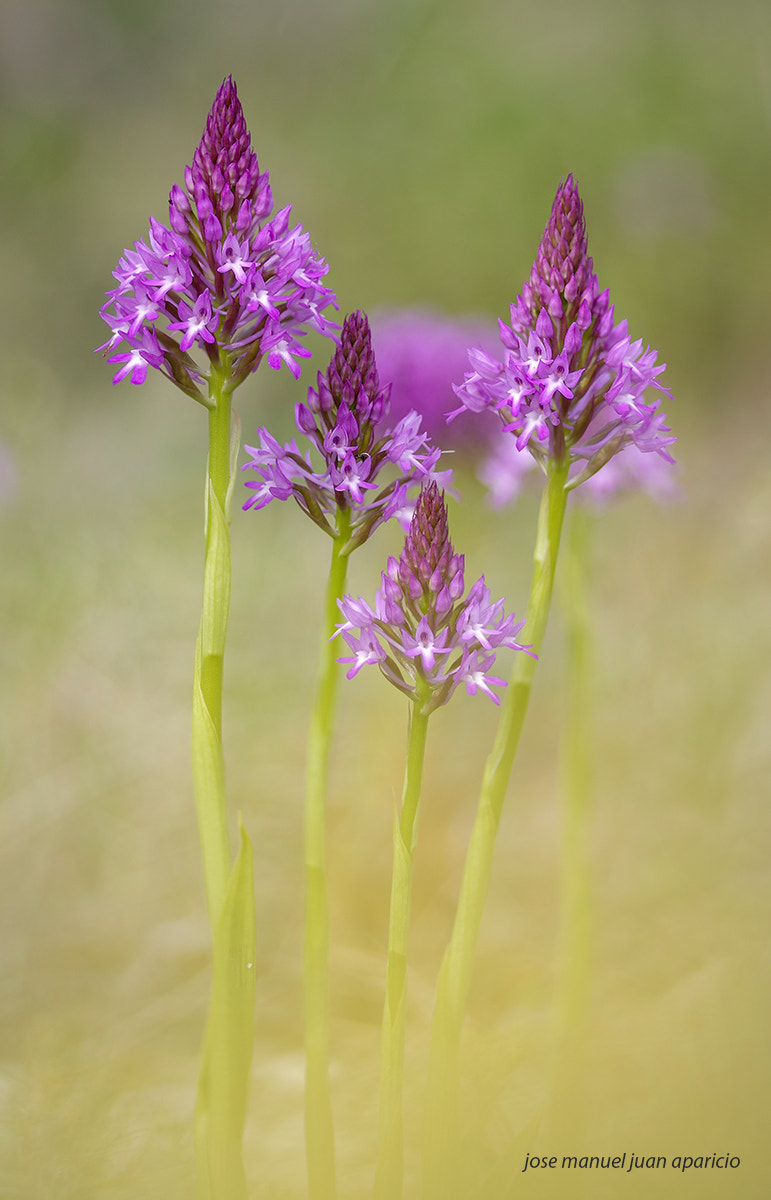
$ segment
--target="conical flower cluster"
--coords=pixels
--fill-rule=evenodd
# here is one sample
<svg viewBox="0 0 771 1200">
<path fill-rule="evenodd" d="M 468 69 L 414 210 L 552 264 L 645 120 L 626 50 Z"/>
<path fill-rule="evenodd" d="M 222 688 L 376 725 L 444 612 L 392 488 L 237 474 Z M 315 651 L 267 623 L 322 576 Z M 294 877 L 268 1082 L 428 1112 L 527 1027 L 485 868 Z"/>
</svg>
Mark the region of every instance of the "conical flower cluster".
<svg viewBox="0 0 771 1200">
<path fill-rule="evenodd" d="M 568 458 L 572 466 L 567 487 L 574 487 L 592 476 L 623 448 L 632 445 L 644 453 L 654 452 L 672 463 L 667 447 L 675 441 L 659 409 L 660 399 L 645 400 L 649 388 L 670 395 L 657 380 L 666 365 L 657 365 L 657 353 L 631 339 L 625 319 L 617 324 L 607 290 L 601 292 L 587 249 L 583 206 L 571 175 L 559 188 L 529 279 L 511 307 L 511 326 L 498 322 L 504 351 L 503 362 L 479 350 L 469 350 L 470 371 L 455 391 L 462 404 L 450 417 L 462 411 L 497 410 L 507 432 L 513 433 L 518 451 L 528 449 L 542 465 L 550 458 Z"/>
<path fill-rule="evenodd" d="M 203 384 L 209 363 L 227 367 L 232 390 L 265 358 L 274 369 L 285 363 L 296 377 L 301 371 L 296 359 L 311 354 L 298 340 L 310 325 L 325 335 L 333 328 L 322 312 L 336 301 L 333 293 L 320 283 L 329 268 L 313 250 L 308 236 L 299 225 L 289 229 L 290 206 L 270 217 L 274 202 L 267 172 L 260 172 L 234 82 L 228 77 L 218 91 L 192 165 L 185 169 L 185 186 L 174 185 L 170 194 L 168 227 L 151 218 L 148 242 L 139 240 L 123 255 L 114 273 L 119 285 L 110 292 L 101 314 L 113 333 L 101 350 L 111 352 L 124 343 L 127 348 L 110 355 L 109 362 L 121 364 L 112 382 L 129 378 L 134 385 L 144 382 L 149 366 L 159 370 L 193 398 L 208 404 Z"/>
<path fill-rule="evenodd" d="M 492 686 L 505 686 L 505 681 L 491 674 L 497 650 L 502 647 L 534 653 L 515 639 L 525 622 L 516 623 L 514 614 L 504 615 L 504 600 L 493 602 L 482 576 L 464 597 L 464 555 L 456 555 L 450 539 L 444 495 L 433 481 L 423 489 L 418 499 L 400 558 L 389 557 L 373 610 L 364 600 L 345 597 L 338 603 L 345 621 L 338 628 L 353 654 L 338 661 L 350 664 L 347 675 L 351 679 L 366 664 L 377 664 L 387 679 L 428 713 L 447 702 L 458 684 L 463 683 L 470 694 L 482 691 L 498 705 L 500 701 Z"/>
<path fill-rule="evenodd" d="M 316 388 L 309 388 L 307 404 L 297 403 L 295 413 L 298 432 L 308 439 L 322 461 L 318 470 L 308 450 L 302 455 L 294 439 L 282 447 L 265 427 L 259 430 L 260 447 L 246 447 L 253 459 L 242 468 L 255 470 L 259 478 L 245 483 L 252 493 L 244 509 L 260 509 L 275 499 L 286 500 L 293 496 L 305 513 L 332 537 L 336 534 L 340 509 L 346 510 L 349 533 L 344 550 L 346 554 L 366 540 L 378 525 L 393 516 L 410 517 L 409 489 L 430 480 L 448 481 L 452 472 L 435 472 L 441 451 L 431 446 L 417 414 L 410 411 L 393 429 L 388 427 L 389 389 L 380 387 L 367 316 L 357 311 L 345 318 L 340 341 L 326 375 L 318 373 Z M 397 475 L 388 481 L 380 477 L 386 467 L 395 468 Z"/>
</svg>

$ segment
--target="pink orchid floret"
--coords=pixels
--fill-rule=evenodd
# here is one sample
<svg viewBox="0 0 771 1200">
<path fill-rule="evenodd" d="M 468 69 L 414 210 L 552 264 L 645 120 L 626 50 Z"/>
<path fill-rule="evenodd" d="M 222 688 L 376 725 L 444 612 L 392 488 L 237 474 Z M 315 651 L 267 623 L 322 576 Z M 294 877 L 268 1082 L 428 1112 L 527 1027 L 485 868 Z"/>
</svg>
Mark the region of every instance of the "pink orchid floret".
<svg viewBox="0 0 771 1200">
<path fill-rule="evenodd" d="M 362 628 L 358 640 L 349 633 L 344 633 L 344 638 L 354 653 L 350 656 L 341 658 L 337 661 L 344 664 L 352 664 L 346 674 L 347 679 L 353 679 L 364 665 L 381 664 L 386 660 L 386 654 L 378 639 L 370 629 Z"/>
</svg>

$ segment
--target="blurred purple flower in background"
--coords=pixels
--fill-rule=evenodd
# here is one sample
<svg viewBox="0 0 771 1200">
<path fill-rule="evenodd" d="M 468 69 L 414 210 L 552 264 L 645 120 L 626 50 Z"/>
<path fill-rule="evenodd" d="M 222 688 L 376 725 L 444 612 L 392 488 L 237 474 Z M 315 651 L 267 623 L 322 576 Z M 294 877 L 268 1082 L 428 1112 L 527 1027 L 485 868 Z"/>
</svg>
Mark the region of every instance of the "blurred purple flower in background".
<svg viewBox="0 0 771 1200">
<path fill-rule="evenodd" d="M 491 416 L 486 429 L 485 423 L 464 413 L 448 427 L 445 417 L 455 403 L 453 385 L 461 383 L 468 368 L 468 347 L 473 346 L 492 355 L 500 345 L 488 322 L 478 318 L 452 318 L 422 309 L 400 309 L 374 314 L 372 321 L 372 336 L 381 380 L 391 384 L 391 414 L 397 419 L 412 410 L 420 414 L 431 439 L 438 445 L 463 455 L 476 456 L 495 436 L 499 426 Z"/>
<path fill-rule="evenodd" d="M 621 450 L 602 468 L 584 482 L 576 493 L 576 501 L 601 507 L 625 493 L 642 492 L 659 502 L 675 500 L 680 494 L 672 466 L 657 454 L 645 453 L 632 444 Z M 478 470 L 478 476 L 488 489 L 488 500 L 494 508 L 515 502 L 526 486 L 533 483 L 536 461 L 531 455 L 519 451 L 513 438 L 498 437 Z"/>
<path fill-rule="evenodd" d="M 170 193 L 169 228 L 151 217 L 148 243 L 139 240 L 123 256 L 113 274 L 118 282 L 100 313 L 112 332 L 101 351 L 108 352 L 127 346 L 107 359 L 119 365 L 113 383 L 129 378 L 134 385 L 145 382 L 149 366 L 160 371 L 185 392 L 208 407 L 211 403 L 199 387 L 207 371 L 189 352 L 200 350 L 211 364 L 223 365 L 226 358 L 231 391 L 265 358 L 277 370 L 284 362 L 296 377 L 301 373 L 296 359 L 311 354 L 298 340 L 312 326 L 324 335 L 336 328 L 322 315 L 325 308 L 336 304 L 334 294 L 320 283 L 329 267 L 313 250 L 302 226 L 289 227 L 290 206 L 271 216 L 273 200 L 267 172 L 260 172 L 234 82 L 228 77 L 218 91 L 191 167 L 185 168 L 185 187 L 175 184 Z"/>
</svg>

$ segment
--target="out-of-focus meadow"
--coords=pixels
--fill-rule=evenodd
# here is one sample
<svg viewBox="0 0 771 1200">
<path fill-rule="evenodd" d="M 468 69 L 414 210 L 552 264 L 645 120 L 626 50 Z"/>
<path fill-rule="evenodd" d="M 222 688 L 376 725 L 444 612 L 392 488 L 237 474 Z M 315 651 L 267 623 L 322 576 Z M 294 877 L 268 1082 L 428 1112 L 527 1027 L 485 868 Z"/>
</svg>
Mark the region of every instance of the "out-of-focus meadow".
<svg viewBox="0 0 771 1200">
<path fill-rule="evenodd" d="M 631 328 L 667 360 L 681 499 L 663 508 L 637 496 L 593 519 L 590 594 L 595 653 L 589 713 L 593 808 L 590 838 L 596 937 L 583 1069 L 558 1118 L 522 1135 L 546 1103 L 554 1070 L 565 639 L 558 594 L 504 817 L 465 1036 L 464 1150 L 468 1197 L 767 1197 L 771 1183 L 768 1155 L 771 700 L 770 539 L 771 18 L 756 3 L 452 0 L 108 3 L 8 0 L 0 12 L 0 237 L 2 357 L 0 459 L 0 1197 L 9 1200 L 187 1200 L 194 1193 L 191 1118 L 208 985 L 209 949 L 189 768 L 190 695 L 201 586 L 205 413 L 159 379 L 112 389 L 111 368 L 91 352 L 107 335 L 97 312 L 119 254 L 166 212 L 167 192 L 190 160 L 218 84 L 234 73 L 261 164 L 327 259 L 343 311 L 422 304 L 455 315 L 503 316 L 528 271 L 559 180 L 572 170 L 582 190 L 595 269 Z M 233 606 L 226 671 L 225 726 L 230 796 L 255 840 L 258 931 L 256 1043 L 245 1154 L 254 1197 L 290 1200 L 303 1196 L 301 1002 L 303 757 L 329 543 L 293 506 L 233 516 Z M 333 1086 L 343 1200 L 366 1195 L 371 1185 L 394 796 L 400 788 L 407 703 L 373 670 L 342 686 L 330 805 Z M 420 1112 L 435 975 L 450 926 L 481 770 L 496 725 L 493 705 L 461 693 L 432 722 L 416 872 L 411 951 L 406 1114 L 408 1194 L 416 1195 Z M 450 522 L 469 569 L 521 613 L 529 584 L 536 499 L 491 514 L 472 471 L 462 472 Z M 525 1154 L 740 1155 L 736 1170 L 521 1173 Z M 330 352 L 321 341 L 301 385 L 264 367 L 236 397 L 247 442 L 259 423 L 288 438 L 294 404 Z M 382 531 L 352 562 L 351 589 L 371 598 L 399 530 Z"/>
</svg>

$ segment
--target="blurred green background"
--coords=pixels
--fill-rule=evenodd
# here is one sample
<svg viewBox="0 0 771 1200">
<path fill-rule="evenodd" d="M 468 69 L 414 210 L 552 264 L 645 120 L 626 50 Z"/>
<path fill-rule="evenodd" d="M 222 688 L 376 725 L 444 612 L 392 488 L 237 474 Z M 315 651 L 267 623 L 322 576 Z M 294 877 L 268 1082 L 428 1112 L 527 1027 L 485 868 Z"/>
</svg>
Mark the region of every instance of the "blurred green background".
<svg viewBox="0 0 771 1200">
<path fill-rule="evenodd" d="M 0 10 L 0 325 L 2 345 L 0 567 L 0 1197 L 4 1200 L 185 1200 L 194 1194 L 190 1121 L 208 984 L 208 940 L 189 773 L 190 694 L 201 585 L 205 413 L 160 380 L 112 389 L 110 368 L 91 350 L 107 337 L 97 313 L 121 250 L 145 234 L 150 213 L 165 220 L 168 190 L 190 160 L 222 76 L 234 74 L 261 164 L 327 259 L 343 310 L 422 304 L 451 314 L 505 315 L 531 262 L 559 180 L 572 170 L 582 191 L 596 270 L 628 324 L 667 360 L 682 498 L 666 510 L 633 498 L 595 519 L 591 589 L 596 654 L 591 704 L 596 942 L 585 1070 L 559 1134 L 516 1140 L 549 1095 L 559 926 L 560 735 L 564 714 L 565 630 L 556 604 L 503 824 L 466 1033 L 465 1153 L 468 1197 L 767 1197 L 771 1180 L 765 1141 L 769 1084 L 769 792 L 771 697 L 769 323 L 771 319 L 771 14 L 761 2 L 704 0 L 477 0 L 271 0 L 132 0 L 4 0 Z M 290 1200 L 303 1195 L 300 995 L 302 766 L 328 544 L 294 508 L 276 505 L 259 515 L 234 514 L 234 587 L 225 712 L 230 793 L 256 843 L 259 947 L 257 1037 L 246 1153 L 254 1197 Z M 393 802 L 401 781 L 406 704 L 374 671 L 343 687 L 331 792 L 333 1082 L 343 1199 L 366 1195 L 371 1183 Z M 460 695 L 432 723 L 415 891 L 408 1044 L 408 1183 L 415 1195 L 420 1108 L 435 973 L 449 929 L 482 765 L 496 724 L 492 705 Z M 451 514 L 456 546 L 517 612 L 526 605 L 536 501 L 491 515 L 471 473 Z M 739 1170 L 538 1179 L 520 1174 L 525 1152 L 566 1154 L 571 1144 L 588 1154 L 739 1154 Z M 237 396 L 247 442 L 260 423 L 287 437 L 301 386 L 264 368 Z M 354 559 L 350 588 L 370 597 L 399 532 L 387 530 Z M 306 383 L 330 352 L 320 343 Z"/>
</svg>

